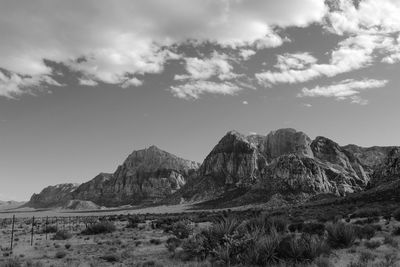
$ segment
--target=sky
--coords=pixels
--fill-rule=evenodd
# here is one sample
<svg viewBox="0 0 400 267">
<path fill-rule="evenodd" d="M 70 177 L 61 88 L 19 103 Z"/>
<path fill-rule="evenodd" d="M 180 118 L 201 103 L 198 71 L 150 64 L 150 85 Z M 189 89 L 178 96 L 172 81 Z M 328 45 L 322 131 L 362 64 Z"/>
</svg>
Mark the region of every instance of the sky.
<svg viewBox="0 0 400 267">
<path fill-rule="evenodd" d="M 375 145 L 400 145 L 399 103 L 400 93 L 400 1 L 396 0 L 171 0 L 132 0 L 28 1 L 1 0 L 0 8 L 0 200 L 26 200 L 46 186 L 66 182 L 81 183 L 89 180 L 101 172 L 113 172 L 132 151 L 155 145 L 180 157 L 201 162 L 226 132 L 234 129 L 244 134 L 264 134 L 280 128 L 293 128 L 303 131 L 312 138 L 323 135 L 343 145 L 352 143 L 367 147 Z"/>
</svg>

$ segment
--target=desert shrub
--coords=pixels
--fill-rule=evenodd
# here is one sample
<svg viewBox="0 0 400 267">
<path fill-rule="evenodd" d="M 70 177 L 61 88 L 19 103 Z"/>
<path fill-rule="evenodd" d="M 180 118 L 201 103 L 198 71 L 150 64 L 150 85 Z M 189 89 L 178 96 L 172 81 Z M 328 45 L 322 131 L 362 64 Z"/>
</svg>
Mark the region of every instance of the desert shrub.
<svg viewBox="0 0 400 267">
<path fill-rule="evenodd" d="M 369 240 L 370 239 L 375 236 L 376 230 L 374 226 L 370 225 L 366 225 L 364 226 L 359 226 L 355 227 L 357 235 L 357 237 L 361 239 L 365 238 Z"/>
<path fill-rule="evenodd" d="M 120 261 L 120 257 L 116 254 L 112 253 L 108 253 L 110 254 L 107 254 L 103 256 L 102 256 L 99 258 L 108 262 L 118 262 Z"/>
<path fill-rule="evenodd" d="M 392 214 L 392 216 L 396 221 L 400 221 L 400 208 L 396 209 Z"/>
<path fill-rule="evenodd" d="M 381 215 L 381 210 L 377 208 L 362 208 L 357 210 L 349 217 L 353 218 L 370 217 L 376 217 Z"/>
<path fill-rule="evenodd" d="M 186 220 L 182 220 L 177 222 L 172 225 L 172 232 L 177 238 L 182 239 L 188 238 L 193 232 L 193 228 L 190 221 Z"/>
<path fill-rule="evenodd" d="M 55 240 L 66 240 L 71 238 L 72 236 L 72 234 L 67 231 L 63 230 L 58 230 L 60 231 L 57 231 L 54 235 L 52 239 Z"/>
<path fill-rule="evenodd" d="M 201 234 L 197 234 L 183 241 L 182 245 L 183 253 L 184 251 L 183 260 L 190 260 L 195 259 L 200 261 L 205 259 L 209 254 L 210 252 L 206 247 L 206 238 Z"/>
<path fill-rule="evenodd" d="M 44 230 L 43 228 L 43 233 L 56 233 L 57 231 L 57 227 L 54 225 L 48 225 Z"/>
<path fill-rule="evenodd" d="M 283 233 L 283 232 L 287 231 L 289 223 L 288 219 L 282 216 L 278 216 L 276 217 L 272 217 L 268 219 L 269 226 L 275 228 L 279 233 Z"/>
<path fill-rule="evenodd" d="M 346 248 L 351 246 L 354 242 L 356 238 L 356 232 L 353 226 L 349 224 L 339 222 L 337 223 L 331 223 L 326 226 L 326 228 L 328 236 L 328 242 L 332 248 Z"/>
<path fill-rule="evenodd" d="M 286 260 L 297 262 L 313 261 L 313 260 L 322 255 L 330 255 L 330 248 L 326 241 L 322 238 L 317 236 L 316 235 L 312 236 L 308 234 L 304 234 L 300 236 L 296 235 L 289 235 L 282 239 L 279 245 L 278 250 L 278 254 L 281 259 Z"/>
<path fill-rule="evenodd" d="M 400 234 L 400 227 L 396 227 L 396 229 L 395 227 L 392 233 L 392 235 L 399 236 Z"/>
<path fill-rule="evenodd" d="M 217 239 L 221 240 L 225 235 L 232 235 L 239 227 L 241 223 L 238 219 L 231 217 L 227 217 L 229 218 L 223 218 L 218 221 L 211 226 L 208 231 L 210 235 L 212 235 Z"/>
<path fill-rule="evenodd" d="M 19 259 L 17 258 L 10 258 L 8 259 L 0 265 L 2 267 L 21 267 L 22 265 Z"/>
<path fill-rule="evenodd" d="M 313 262 L 316 267 L 334 267 L 332 263 L 328 257 L 318 257 L 318 258 L 313 261 L 315 262 Z"/>
<path fill-rule="evenodd" d="M 171 254 L 172 252 L 172 256 L 175 256 L 175 252 L 177 248 L 181 245 L 182 241 L 179 239 L 175 237 L 170 237 L 172 238 L 168 238 L 165 245 L 167 249 Z"/>
<path fill-rule="evenodd" d="M 71 248 L 71 244 L 67 243 L 66 245 L 65 243 L 65 248 L 67 249 Z"/>
<path fill-rule="evenodd" d="M 398 248 L 399 246 L 399 244 L 397 240 L 396 240 L 392 237 L 388 235 L 385 235 L 383 242 L 385 244 L 393 247 L 394 248 Z"/>
<path fill-rule="evenodd" d="M 55 257 L 59 259 L 63 258 L 68 254 L 64 251 L 57 251 L 55 255 Z"/>
<path fill-rule="evenodd" d="M 241 261 L 246 264 L 256 265 L 261 266 L 267 266 L 268 264 L 275 263 L 279 260 L 277 251 L 281 238 L 276 231 L 272 230 L 269 234 L 259 235 L 259 233 L 254 232 L 249 235 L 251 241 L 247 247 L 247 248 L 241 257 Z"/>
<path fill-rule="evenodd" d="M 372 240 L 371 241 L 367 241 L 364 243 L 365 247 L 366 247 L 370 249 L 375 249 L 381 246 L 381 242 L 380 241 Z"/>
<path fill-rule="evenodd" d="M 139 216 L 134 215 L 136 216 L 129 216 L 128 219 L 128 223 L 126 227 L 129 228 L 137 228 L 139 223 L 142 221 L 140 220 Z"/>
<path fill-rule="evenodd" d="M 311 223 L 304 223 L 303 225 L 302 232 L 307 233 L 311 235 L 315 234 L 319 235 L 323 235 L 325 231 L 325 224 L 321 223 L 309 222 Z"/>
<path fill-rule="evenodd" d="M 101 222 L 99 222 L 88 225 L 88 226 L 84 231 L 83 229 L 82 234 L 87 235 L 91 235 L 107 233 L 111 233 L 115 231 L 116 229 L 115 225 L 111 222 L 105 221 Z"/>
<path fill-rule="evenodd" d="M 150 242 L 150 244 L 157 245 L 161 244 L 161 240 L 159 239 L 151 239 Z"/>
</svg>

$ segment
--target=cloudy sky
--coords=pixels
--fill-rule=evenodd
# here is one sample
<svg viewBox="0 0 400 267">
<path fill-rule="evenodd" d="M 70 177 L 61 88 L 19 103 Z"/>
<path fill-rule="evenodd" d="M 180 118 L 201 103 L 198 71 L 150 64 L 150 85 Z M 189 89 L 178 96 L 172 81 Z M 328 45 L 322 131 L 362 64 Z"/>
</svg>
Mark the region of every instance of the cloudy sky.
<svg viewBox="0 0 400 267">
<path fill-rule="evenodd" d="M 25 1 L 1 0 L 0 8 L 0 199 L 24 200 L 47 185 L 65 182 L 82 182 L 90 179 L 100 172 L 113 172 L 130 152 L 154 144 L 179 156 L 201 162 L 216 143 L 228 130 L 235 129 L 245 134 L 254 133 L 264 134 L 277 128 L 290 127 L 306 132 L 311 138 L 322 134 L 342 144 L 355 143 L 363 146 L 382 145 L 400 145 L 399 105 L 400 93 L 400 1 L 396 0 L 188 0 L 137 0 Z"/>
</svg>

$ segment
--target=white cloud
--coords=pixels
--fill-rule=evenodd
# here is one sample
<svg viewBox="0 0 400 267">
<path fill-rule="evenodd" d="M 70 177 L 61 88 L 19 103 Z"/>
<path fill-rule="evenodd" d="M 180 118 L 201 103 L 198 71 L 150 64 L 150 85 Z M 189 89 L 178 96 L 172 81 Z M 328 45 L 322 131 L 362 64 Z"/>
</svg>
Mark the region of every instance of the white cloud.
<svg viewBox="0 0 400 267">
<path fill-rule="evenodd" d="M 309 108 L 313 107 L 312 106 L 312 104 L 306 103 L 304 103 L 303 106 Z"/>
<path fill-rule="evenodd" d="M 317 62 L 317 59 L 311 55 L 307 52 L 302 52 L 304 53 L 297 53 L 291 54 L 287 53 L 283 55 L 278 55 L 277 58 L 277 63 L 275 67 L 283 71 L 291 69 L 303 69 L 308 66 Z"/>
<path fill-rule="evenodd" d="M 120 0 L 117 5 L 114 1 L 102 0 L 95 1 L 85 0 L 79 2 L 58 0 L 50 1 L 41 0 L 35 1 L 9 1 L 0 3 L 0 36 L 7 36 L 0 41 L 0 67 L 16 75 L 30 75 L 35 80 L 46 81 L 53 70 L 45 64 L 44 59 L 64 64 L 94 81 L 122 85 L 128 77 L 138 74 L 162 72 L 166 61 L 178 57 L 167 49 L 171 44 L 183 42 L 190 39 L 215 42 L 221 45 L 237 48 L 252 46 L 259 49 L 281 45 L 284 40 L 273 31 L 274 26 L 305 26 L 311 23 L 320 21 L 327 12 L 322 0 L 283 0 L 278 2 L 273 0 L 257 0 L 253 1 L 231 0 L 217 1 L 173 0 L 169 1 L 159 0 Z M 2 85 L 3 94 L 21 94 L 26 90 L 27 86 L 14 88 L 13 92 Z"/>
<path fill-rule="evenodd" d="M 127 88 L 131 86 L 137 87 L 142 85 L 143 83 L 142 81 L 134 77 L 134 78 L 129 79 L 122 83 L 121 87 L 123 88 Z"/>
<path fill-rule="evenodd" d="M 175 97 L 186 99 L 198 99 L 201 94 L 207 93 L 227 95 L 234 95 L 242 89 L 235 84 L 228 82 L 224 82 L 220 83 L 209 81 L 199 81 L 192 81 L 182 85 L 174 86 L 170 87 L 171 91 Z"/>
<path fill-rule="evenodd" d="M 244 105 L 248 105 L 248 101 L 243 101 L 242 104 Z"/>
<path fill-rule="evenodd" d="M 372 79 L 356 80 L 348 79 L 350 80 L 344 80 L 339 83 L 327 86 L 317 86 L 311 89 L 303 88 L 301 92 L 298 96 L 301 97 L 333 97 L 339 100 L 350 99 L 352 103 L 363 104 L 367 104 L 368 102 L 359 96 L 360 91 L 368 89 L 384 87 L 388 82 L 387 80 L 376 80 Z"/>
<path fill-rule="evenodd" d="M 99 83 L 91 79 L 85 78 L 81 78 L 80 80 L 79 78 L 79 83 L 80 85 L 89 86 L 97 86 L 98 84 Z"/>
<path fill-rule="evenodd" d="M 283 71 L 277 72 L 268 71 L 261 73 L 254 74 L 259 82 L 269 86 L 280 83 L 300 83 L 309 81 L 322 76 L 332 77 L 344 73 L 366 67 L 372 62 L 374 56 L 373 54 L 375 50 L 381 48 L 382 44 L 386 44 L 387 39 L 385 36 L 375 35 L 356 35 L 348 38 L 338 44 L 338 48 L 332 51 L 330 60 L 328 64 L 320 64 L 316 63 L 315 59 L 306 54 L 289 55 L 278 56 L 277 65 L 275 65 Z M 303 55 L 301 60 L 298 55 Z"/>
<path fill-rule="evenodd" d="M 249 49 L 241 49 L 240 52 L 240 56 L 245 60 L 251 59 L 249 58 L 256 54 L 257 53 L 253 50 Z"/>
<path fill-rule="evenodd" d="M 32 89 L 42 90 L 45 89 L 47 85 L 62 86 L 49 76 L 45 75 L 37 76 L 24 76 L 13 73 L 4 73 L 0 70 L 0 96 L 8 98 L 15 98 L 25 93 L 33 94 Z"/>
<path fill-rule="evenodd" d="M 185 68 L 188 73 L 187 75 L 175 75 L 175 80 L 206 80 L 216 76 L 220 80 L 228 80 L 237 77 L 237 74 L 232 72 L 233 66 L 229 63 L 226 55 L 220 54 L 214 52 L 211 58 L 206 59 L 194 58 L 190 57 L 185 59 Z"/>
</svg>

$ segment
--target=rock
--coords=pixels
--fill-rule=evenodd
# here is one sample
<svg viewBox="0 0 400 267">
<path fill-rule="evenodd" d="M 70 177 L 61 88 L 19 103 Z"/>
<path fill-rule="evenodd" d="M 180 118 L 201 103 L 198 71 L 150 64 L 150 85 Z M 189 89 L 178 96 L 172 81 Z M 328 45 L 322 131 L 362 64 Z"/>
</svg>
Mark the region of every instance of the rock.
<svg viewBox="0 0 400 267">
<path fill-rule="evenodd" d="M 116 206 L 130 204 L 137 204 L 145 202 L 156 202 L 175 192 L 179 189 L 186 183 L 186 179 L 198 168 L 198 163 L 180 158 L 160 149 L 155 146 L 152 146 L 146 149 L 135 151 L 120 165 L 110 179 L 98 186 L 96 191 L 91 191 L 98 196 L 94 201 L 97 204 L 105 206 Z M 88 200 L 94 200 L 91 196 L 82 198 Z"/>
<path fill-rule="evenodd" d="M 63 184 L 59 184 L 54 186 L 49 186 L 45 188 L 38 194 L 33 194 L 29 202 L 24 205 L 24 206 L 36 208 L 50 208 L 59 207 L 67 204 L 69 200 L 73 199 L 72 193 L 78 188 L 78 184 L 70 183 Z"/>
<path fill-rule="evenodd" d="M 73 193 L 73 199 L 84 200 L 88 200 L 97 203 L 102 203 L 103 201 L 102 199 L 104 192 L 113 176 L 112 174 L 106 173 L 100 173 L 100 174 L 96 176 L 96 177 L 89 181 L 80 185 Z"/>
<path fill-rule="evenodd" d="M 396 147 L 398 148 L 393 148 L 388 154 L 384 162 L 379 165 L 374 172 L 372 176 L 371 182 L 371 186 L 374 187 L 381 185 L 385 183 L 395 181 L 400 179 L 400 148 Z"/>
<path fill-rule="evenodd" d="M 293 154 L 297 155 L 301 157 L 308 157 L 313 158 L 313 153 L 310 146 L 312 141 L 307 135 L 302 132 L 293 129 L 287 128 L 289 129 L 281 129 L 270 132 L 265 139 L 264 150 L 261 152 L 266 155 L 269 160 L 271 160 L 285 154 Z"/>
</svg>

